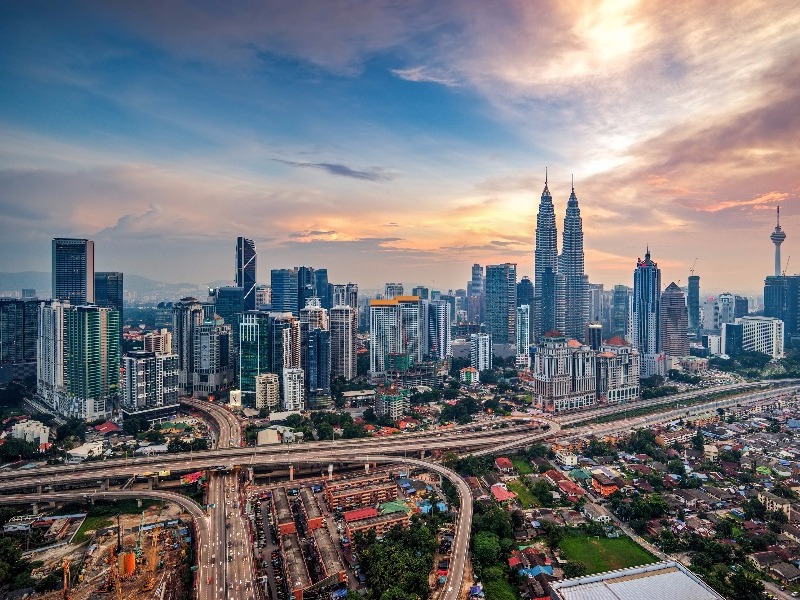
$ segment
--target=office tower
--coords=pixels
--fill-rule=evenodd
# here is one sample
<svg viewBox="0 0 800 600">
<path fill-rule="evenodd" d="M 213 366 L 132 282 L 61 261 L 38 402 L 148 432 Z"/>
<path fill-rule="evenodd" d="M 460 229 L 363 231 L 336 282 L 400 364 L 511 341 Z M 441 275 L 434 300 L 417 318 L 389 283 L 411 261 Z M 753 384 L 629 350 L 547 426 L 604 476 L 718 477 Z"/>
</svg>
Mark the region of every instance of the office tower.
<svg viewBox="0 0 800 600">
<path fill-rule="evenodd" d="M 120 330 L 119 315 L 115 310 L 91 305 L 71 306 L 64 311 L 66 332 L 64 339 L 64 378 L 66 397 L 66 408 L 62 405 L 61 413 L 89 421 L 104 418 L 109 418 L 111 414 L 111 401 L 119 394 L 120 356 Z"/>
<path fill-rule="evenodd" d="M 192 374 L 194 370 L 195 356 L 194 349 L 195 331 L 203 323 L 204 317 L 203 308 L 196 298 L 186 297 L 172 304 L 172 353 L 178 355 L 179 382 L 183 394 L 192 396 Z"/>
<path fill-rule="evenodd" d="M 479 372 L 492 369 L 493 352 L 491 335 L 487 333 L 478 333 L 470 335 L 470 365 Z"/>
<path fill-rule="evenodd" d="M 424 353 L 436 360 L 445 360 L 452 356 L 451 321 L 451 304 L 445 300 L 422 300 L 423 318 L 423 337 Z"/>
<path fill-rule="evenodd" d="M 537 345 L 531 369 L 531 378 L 533 385 L 532 399 L 534 406 L 545 412 L 557 413 L 591 407 L 596 403 L 596 354 L 587 346 L 555 333 L 551 335 L 545 334 Z"/>
<path fill-rule="evenodd" d="M 149 333 L 143 336 L 143 349 L 148 352 L 152 352 L 156 354 L 172 354 L 172 335 L 166 328 L 162 328 L 159 332 L 155 332 Z"/>
<path fill-rule="evenodd" d="M 271 272 L 271 310 L 275 312 L 289 312 L 296 316 L 299 316 L 298 293 L 298 273 L 297 269 L 273 269 Z"/>
<path fill-rule="evenodd" d="M 565 322 L 564 334 L 569 338 L 583 340 L 589 318 L 588 293 L 588 278 L 584 271 L 584 255 L 582 221 L 577 198 L 573 187 L 567 203 L 562 236 L 562 252 L 559 258 L 558 271 L 564 278 L 564 288 Z"/>
<path fill-rule="evenodd" d="M 80 305 L 95 302 L 94 285 L 94 242 L 86 239 L 56 238 L 52 240 L 52 298 L 62 300 L 68 300 L 74 305 Z"/>
<path fill-rule="evenodd" d="M 697 335 L 701 328 L 700 313 L 700 277 L 696 275 L 690 275 L 688 281 L 688 294 L 687 298 L 688 318 L 688 327 L 690 333 Z"/>
<path fill-rule="evenodd" d="M 301 346 L 300 323 L 291 313 L 283 313 L 269 312 L 269 334 L 270 338 L 269 359 L 269 367 L 268 371 L 282 376 L 283 370 L 293 368 L 301 368 Z"/>
<path fill-rule="evenodd" d="M 242 394 L 242 404 L 249 407 L 255 405 L 256 383 L 257 376 L 263 373 L 270 372 L 271 367 L 270 358 L 270 314 L 262 311 L 247 311 L 241 315 L 238 339 L 238 378 L 237 385 Z"/>
<path fill-rule="evenodd" d="M 779 319 L 760 316 L 748 316 L 737 319 L 736 323 L 742 325 L 742 351 L 759 352 L 768 355 L 775 359 L 783 358 L 784 352 L 784 323 Z"/>
<path fill-rule="evenodd" d="M 732 357 L 739 355 L 743 352 L 743 326 L 740 321 L 736 323 L 727 323 L 723 325 L 721 332 L 721 352 Z"/>
<path fill-rule="evenodd" d="M 32 288 L 22 288 L 21 293 L 21 297 L 23 300 L 28 299 L 37 299 L 37 294 L 36 289 Z"/>
<path fill-rule="evenodd" d="M 417 286 L 412 289 L 412 295 L 417 296 L 422 300 L 428 300 L 430 289 L 424 286 Z"/>
<path fill-rule="evenodd" d="M 356 377 L 356 344 L 355 331 L 357 326 L 355 314 L 355 310 L 351 306 L 339 305 L 332 308 L 330 312 L 329 319 L 331 338 L 331 374 L 333 378 L 342 377 L 348 382 Z"/>
<path fill-rule="evenodd" d="M 660 300 L 660 328 L 661 350 L 666 357 L 684 357 L 689 355 L 688 338 L 688 311 L 683 291 L 673 282 L 662 292 Z"/>
<path fill-rule="evenodd" d="M 307 326 L 306 329 L 319 329 L 328 330 L 328 311 L 322 307 L 319 298 L 313 297 L 307 300 L 304 308 L 300 310 L 299 321 L 301 325 L 301 331 L 304 324 Z"/>
<path fill-rule="evenodd" d="M 95 298 L 94 302 L 97 306 L 115 309 L 120 315 L 120 322 L 122 322 L 124 293 L 123 286 L 123 281 L 124 277 L 122 272 L 94 272 L 94 288 Z"/>
<path fill-rule="evenodd" d="M 350 306 L 357 313 L 359 308 L 358 303 L 358 285 L 353 283 L 345 284 L 335 284 L 333 287 L 333 306 Z"/>
<path fill-rule="evenodd" d="M 499 265 L 490 265 L 486 267 L 485 293 L 486 297 L 486 330 L 492 337 L 493 344 L 514 344 L 516 337 L 516 263 L 506 263 Z"/>
<path fill-rule="evenodd" d="M 246 310 L 253 310 L 245 308 L 245 300 L 244 289 L 240 287 L 228 286 L 224 286 L 211 291 L 214 298 L 214 310 L 215 314 L 222 318 L 225 323 L 230 324 L 235 332 L 238 328 L 238 324 L 242 314 Z"/>
<path fill-rule="evenodd" d="M 6 383 L 13 379 L 23 379 L 36 374 L 37 347 L 39 314 L 39 301 L 35 299 L 22 299 L 0 298 L 0 383 Z"/>
<path fill-rule="evenodd" d="M 305 411 L 304 380 L 303 368 L 287 368 L 283 370 L 282 378 L 283 388 L 283 404 L 282 406 L 284 411 Z"/>
<path fill-rule="evenodd" d="M 260 410 L 264 409 L 273 410 L 279 406 L 280 400 L 280 390 L 279 379 L 277 375 L 273 373 L 261 373 L 255 377 L 255 409 Z"/>
<path fill-rule="evenodd" d="M 235 368 L 233 337 L 233 330 L 231 324 L 225 324 L 220 317 L 205 320 L 195 328 L 193 351 L 194 356 L 191 387 L 193 396 L 206 398 L 233 387 L 235 380 Z"/>
<path fill-rule="evenodd" d="M 62 403 L 64 399 L 65 385 L 65 347 L 64 338 L 66 331 L 65 310 L 69 310 L 70 306 L 69 301 L 50 300 L 42 303 L 39 309 L 36 365 L 37 373 L 37 396 L 43 400 L 45 404 L 58 413 L 62 413 Z"/>
<path fill-rule="evenodd" d="M 734 295 L 734 319 L 743 317 L 748 315 L 749 311 L 749 303 L 748 298 L 738 295 Z"/>
<path fill-rule="evenodd" d="M 702 327 L 702 331 L 706 333 L 718 333 L 720 329 L 720 317 L 719 313 L 720 305 L 716 297 L 711 296 L 705 299 L 702 306 L 701 319 Z"/>
<path fill-rule="evenodd" d="M 516 365 L 518 369 L 528 369 L 530 366 L 530 353 L 529 349 L 530 345 L 530 306 L 526 304 L 516 307 Z"/>
<path fill-rule="evenodd" d="M 306 306 L 307 300 L 316 296 L 315 284 L 314 269 L 309 267 L 302 266 L 300 267 L 295 267 L 298 276 L 297 287 L 297 305 L 299 310 Z"/>
<path fill-rule="evenodd" d="M 534 270 L 534 288 L 535 298 L 533 307 L 533 342 L 537 341 L 543 333 L 555 330 L 564 333 L 563 294 L 559 297 L 564 284 L 558 272 L 558 247 L 554 208 L 546 177 L 538 208 L 535 235 Z"/>
<path fill-rule="evenodd" d="M 640 394 L 640 368 L 638 352 L 618 336 L 614 336 L 601 346 L 601 350 L 597 355 L 597 394 L 600 401 L 609 404 L 617 404 L 637 400 Z"/>
<path fill-rule="evenodd" d="M 314 269 L 314 274 L 313 278 L 314 282 L 314 288 L 315 296 L 319 298 L 322 308 L 329 311 L 333 304 L 332 294 L 333 290 L 332 286 L 328 280 L 328 273 L 326 268 Z"/>
<path fill-rule="evenodd" d="M 779 205 L 777 208 L 776 226 L 770 237 L 771 241 L 775 246 L 774 271 L 774 276 L 777 277 L 782 276 L 780 246 L 786 238 L 786 234 L 781 228 L 779 220 L 780 214 Z"/>
<path fill-rule="evenodd" d="M 256 296 L 256 308 L 261 310 L 263 306 L 264 307 L 269 306 L 271 302 L 271 290 L 270 286 L 263 284 L 257 284 L 255 292 Z"/>
<path fill-rule="evenodd" d="M 451 322 L 455 322 L 455 317 L 457 313 L 457 300 L 456 296 L 451 293 L 446 294 L 441 294 L 439 298 L 435 299 L 432 298 L 431 300 L 436 302 L 441 301 L 447 302 L 450 307 L 450 316 Z M 452 292 L 452 290 L 449 291 Z"/>
<path fill-rule="evenodd" d="M 473 323 L 479 323 L 483 322 L 485 313 L 485 279 L 483 273 L 483 267 L 476 263 L 472 265 L 471 279 L 467 284 L 467 311 L 469 321 Z"/>
<path fill-rule="evenodd" d="M 391 299 L 369 300 L 369 320 L 370 364 L 369 373 L 372 378 L 383 376 L 390 372 L 398 372 L 405 371 L 423 360 L 423 328 L 421 324 L 421 304 L 417 296 L 396 296 Z"/>
<path fill-rule="evenodd" d="M 550 267 L 546 267 L 542 273 L 540 293 L 535 300 L 539 309 L 537 325 L 539 329 L 534 332 L 534 337 L 555 332 L 563 333 L 565 326 L 565 279 L 563 275 L 553 271 Z"/>
<path fill-rule="evenodd" d="M 123 358 L 123 391 L 121 401 L 124 418 L 135 417 L 144 417 L 150 420 L 158 420 L 177 412 L 179 397 L 178 356 L 173 354 L 159 354 L 142 350 L 134 350 L 127 353 Z"/>
<path fill-rule="evenodd" d="M 307 304 L 300 312 L 299 324 L 300 330 L 301 358 L 300 366 L 304 370 L 306 399 L 313 408 L 321 408 L 320 402 L 328 403 L 330 395 L 331 345 L 328 311 L 321 307 L 319 299 L 315 297 L 307 300 Z"/>
<path fill-rule="evenodd" d="M 242 288 L 243 306 L 243 310 L 256 310 L 257 255 L 256 248 L 254 241 L 240 236 L 237 238 L 236 251 L 235 278 L 236 287 Z"/>
<path fill-rule="evenodd" d="M 629 322 L 630 316 L 629 312 L 630 308 L 630 301 L 632 294 L 632 290 L 627 286 L 619 284 L 613 286 L 611 313 L 611 325 L 609 333 L 611 337 L 615 336 L 624 337 L 628 335 Z"/>
<path fill-rule="evenodd" d="M 631 327 L 631 343 L 640 353 L 641 376 L 646 377 L 656 374 L 661 375 L 665 374 L 665 365 L 661 354 L 660 325 L 660 295 L 661 291 L 660 272 L 656 263 L 651 260 L 648 247 L 644 260 L 638 259 L 634 275 Z"/>
<path fill-rule="evenodd" d="M 404 287 L 402 283 L 385 283 L 385 290 L 384 299 L 392 299 L 398 296 L 404 296 Z"/>
<path fill-rule="evenodd" d="M 595 322 L 591 322 L 587 324 L 586 341 L 590 348 L 596 352 L 599 352 L 603 339 L 603 328 L 601 323 Z"/>
<path fill-rule="evenodd" d="M 532 306 L 534 298 L 534 290 L 533 283 L 528 276 L 524 276 L 517 284 L 517 306 L 527 305 Z"/>
</svg>

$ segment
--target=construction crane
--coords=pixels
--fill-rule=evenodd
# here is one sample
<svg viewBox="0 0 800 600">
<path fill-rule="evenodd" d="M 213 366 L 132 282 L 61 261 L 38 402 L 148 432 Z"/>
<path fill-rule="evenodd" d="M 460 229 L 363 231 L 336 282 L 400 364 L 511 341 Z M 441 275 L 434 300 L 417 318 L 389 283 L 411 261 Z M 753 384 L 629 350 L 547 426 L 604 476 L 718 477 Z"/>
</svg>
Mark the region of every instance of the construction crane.
<svg viewBox="0 0 800 600">
<path fill-rule="evenodd" d="M 155 585 L 156 576 L 157 558 L 159 527 L 157 526 L 153 528 L 152 538 L 152 542 L 147 554 L 147 579 L 142 587 L 142 591 L 151 591 Z"/>
<path fill-rule="evenodd" d="M 141 557 L 142 553 L 141 541 L 142 531 L 144 524 L 145 512 L 144 514 L 144 510 L 141 514 L 140 523 L 137 534 L 137 540 L 135 550 L 135 555 L 137 559 Z"/>
<path fill-rule="evenodd" d="M 114 600 L 122 600 L 121 580 L 119 573 L 119 566 L 114 551 L 114 546 L 112 545 L 109 551 L 109 570 L 107 578 L 103 585 L 98 591 L 102 593 L 106 593 L 110 592 L 114 594 Z"/>
<path fill-rule="evenodd" d="M 788 256 L 782 272 L 782 276 L 786 276 L 788 269 L 788 267 L 791 256 Z"/>
<path fill-rule="evenodd" d="M 693 277 L 697 260 L 699 259 L 697 258 L 695 258 L 693 263 L 690 269 L 690 273 Z"/>
<path fill-rule="evenodd" d="M 71 600 L 72 597 L 69 588 L 70 578 L 69 561 L 65 559 L 62 564 L 63 578 L 63 587 L 62 596 L 63 600 Z"/>
</svg>

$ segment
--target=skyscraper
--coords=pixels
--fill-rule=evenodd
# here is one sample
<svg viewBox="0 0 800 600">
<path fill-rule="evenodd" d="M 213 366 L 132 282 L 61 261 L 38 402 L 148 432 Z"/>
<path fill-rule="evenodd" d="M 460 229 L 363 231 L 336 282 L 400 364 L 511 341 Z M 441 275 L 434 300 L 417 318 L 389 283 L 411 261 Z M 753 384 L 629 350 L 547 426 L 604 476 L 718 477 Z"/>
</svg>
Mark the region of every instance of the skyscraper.
<svg viewBox="0 0 800 600">
<path fill-rule="evenodd" d="M 36 364 L 37 374 L 37 396 L 43 400 L 45 404 L 58 413 L 62 413 L 62 402 L 64 398 L 65 378 L 65 342 L 64 337 L 66 332 L 65 311 L 69 309 L 70 305 L 68 301 L 60 301 L 55 299 L 41 303 L 38 314 L 38 330 Z"/>
<path fill-rule="evenodd" d="M 65 322 L 64 379 L 66 395 L 66 406 L 62 404 L 61 413 L 89 421 L 109 417 L 111 413 L 111 401 L 119 394 L 120 356 L 120 329 L 119 316 L 116 310 L 94 306 L 70 306 L 65 312 Z"/>
<path fill-rule="evenodd" d="M 469 321 L 473 323 L 479 323 L 483 321 L 485 313 L 485 279 L 483 273 L 483 268 L 480 264 L 476 263 L 472 265 L 471 278 L 467 285 L 467 311 Z"/>
<path fill-rule="evenodd" d="M 627 337 L 628 333 L 630 316 L 630 302 L 632 291 L 628 286 L 618 284 L 613 286 L 610 326 L 609 336 Z"/>
<path fill-rule="evenodd" d="M 254 241 L 240 236 L 237 239 L 235 277 L 236 287 L 242 288 L 243 292 L 243 310 L 253 310 L 257 309 L 256 302 L 257 258 L 256 247 Z"/>
<path fill-rule="evenodd" d="M 533 323 L 534 343 L 543 333 L 556 329 L 559 323 L 563 321 L 563 317 L 559 318 L 559 311 L 557 294 L 559 286 L 558 275 L 558 247 L 554 208 L 546 177 L 543 191 L 541 195 L 537 216 L 535 235 L 534 270 L 534 287 L 535 299 L 533 309 Z M 559 331 L 563 332 L 563 326 Z"/>
<path fill-rule="evenodd" d="M 683 291 L 673 281 L 660 296 L 660 327 L 661 349 L 667 357 L 683 357 L 689 355 L 688 340 L 688 312 Z"/>
<path fill-rule="evenodd" d="M 420 302 L 417 296 L 396 296 L 391 299 L 369 300 L 370 377 L 380 377 L 389 372 L 405 371 L 423 359 L 423 347 Z"/>
<path fill-rule="evenodd" d="M 687 298 L 688 312 L 688 324 L 689 332 L 697 336 L 701 328 L 700 315 L 700 276 L 692 274 L 688 279 L 688 294 Z"/>
<path fill-rule="evenodd" d="M 424 353 L 438 360 L 444 360 L 452 356 L 451 323 L 451 304 L 445 300 L 422 300 L 424 331 Z"/>
<path fill-rule="evenodd" d="M 315 297 L 308 300 L 306 306 L 301 310 L 299 319 L 301 347 L 301 367 L 304 371 L 306 399 L 313 408 L 321 408 L 330 402 L 331 342 L 328 311 L 321 307 L 320 299 Z"/>
<path fill-rule="evenodd" d="M 183 394 L 192 396 L 192 374 L 194 370 L 195 354 L 194 349 L 195 331 L 203 323 L 203 308 L 196 298 L 186 297 L 172 304 L 172 353 L 178 356 L 179 383 Z"/>
<path fill-rule="evenodd" d="M 158 419 L 177 412 L 180 388 L 178 380 L 178 357 L 173 354 L 159 354 L 142 350 L 129 351 L 123 358 L 124 372 L 121 401 L 124 417 L 141 416 L 151 419 Z"/>
<path fill-rule="evenodd" d="M 559 273 L 564 276 L 565 336 L 583 341 L 589 317 L 588 294 L 588 278 L 584 272 L 584 257 L 582 220 L 577 198 L 573 187 L 567 203 L 562 240 L 562 252 L 559 258 Z"/>
<path fill-rule="evenodd" d="M 124 277 L 122 272 L 95 272 L 94 277 L 94 288 L 95 298 L 94 302 L 97 306 L 115 309 L 119 314 L 120 323 L 123 324 L 123 312 L 124 290 L 123 281 Z"/>
<path fill-rule="evenodd" d="M 525 304 L 516 307 L 516 364 L 517 368 L 526 369 L 530 367 L 529 361 L 530 351 L 530 305 Z"/>
<path fill-rule="evenodd" d="M 516 274 L 516 263 L 505 263 L 498 265 L 487 265 L 486 270 L 486 281 L 485 285 L 486 301 L 486 330 L 492 337 L 493 344 L 513 344 L 516 340 L 516 293 L 517 289 Z"/>
<path fill-rule="evenodd" d="M 534 288 L 533 283 L 528 276 L 524 276 L 517 284 L 517 306 L 527 305 L 530 306 L 533 304 L 534 294 Z"/>
<path fill-rule="evenodd" d="M 289 312 L 296 316 L 299 316 L 298 293 L 298 273 L 297 269 L 273 269 L 271 272 L 271 307 L 273 312 Z"/>
<path fill-rule="evenodd" d="M 52 240 L 52 295 L 53 299 L 68 300 L 75 306 L 95 302 L 94 283 L 94 242 L 86 239 L 56 238 Z"/>
<path fill-rule="evenodd" d="M 264 409 L 274 410 L 280 404 L 280 390 L 279 379 L 277 375 L 272 373 L 263 373 L 256 376 L 255 381 L 256 388 L 255 397 L 255 408 L 259 410 Z"/>
<path fill-rule="evenodd" d="M 415 286 L 412 290 L 412 295 L 418 296 L 422 300 L 428 300 L 430 291 L 428 287 L 422 286 Z"/>
<path fill-rule="evenodd" d="M 491 370 L 493 357 L 492 340 L 491 335 L 484 333 L 479 333 L 470 335 L 470 366 L 478 371 Z"/>
<path fill-rule="evenodd" d="M 227 286 L 214 289 L 215 305 L 215 310 L 216 314 L 223 318 L 224 322 L 231 325 L 237 331 L 240 317 L 245 310 L 254 310 L 245 308 L 244 291 L 242 287 Z"/>
<path fill-rule="evenodd" d="M 781 228 L 779 219 L 780 215 L 779 205 L 777 208 L 776 226 L 770 237 L 771 241 L 775 245 L 774 274 L 775 277 L 781 276 L 782 272 L 781 267 L 781 261 L 780 246 L 786 238 L 786 234 Z"/>
<path fill-rule="evenodd" d="M 39 302 L 35 299 L 24 299 L 0 298 L 0 382 L 16 378 L 22 378 L 36 374 L 37 347 L 39 315 Z"/>
<path fill-rule="evenodd" d="M 339 305 L 332 308 L 330 312 L 331 352 L 331 374 L 334 378 L 341 377 L 348 381 L 356 378 L 356 359 L 355 332 L 357 325 L 354 307 L 344 305 Z"/>
<path fill-rule="evenodd" d="M 665 367 L 661 356 L 660 323 L 660 270 L 650 257 L 649 247 L 646 252 L 644 260 L 638 258 L 634 276 L 633 296 L 630 340 L 633 346 L 639 351 L 642 376 L 646 377 L 655 374 L 664 375 Z"/>
<path fill-rule="evenodd" d="M 225 323 L 219 316 L 205 320 L 195 328 L 193 344 L 193 364 L 191 386 L 193 396 L 206 398 L 211 395 L 230 389 L 235 384 L 235 365 L 233 340 L 234 336 L 232 326 Z"/>
<path fill-rule="evenodd" d="M 269 313 L 261 311 L 247 311 L 241 315 L 238 339 L 239 343 L 238 354 L 238 387 L 242 394 L 242 401 L 245 406 L 255 406 L 256 382 L 257 376 L 270 371 L 270 325 Z"/>
<path fill-rule="evenodd" d="M 384 299 L 391 299 L 397 296 L 404 296 L 404 287 L 402 283 L 390 283 L 385 283 L 385 290 Z"/>
<path fill-rule="evenodd" d="M 297 305 L 299 310 L 305 307 L 308 300 L 314 297 L 319 298 L 321 307 L 327 310 L 330 308 L 332 301 L 332 292 L 329 288 L 327 269 L 317 269 L 309 267 L 301 266 L 295 268 L 297 275 Z"/>
</svg>

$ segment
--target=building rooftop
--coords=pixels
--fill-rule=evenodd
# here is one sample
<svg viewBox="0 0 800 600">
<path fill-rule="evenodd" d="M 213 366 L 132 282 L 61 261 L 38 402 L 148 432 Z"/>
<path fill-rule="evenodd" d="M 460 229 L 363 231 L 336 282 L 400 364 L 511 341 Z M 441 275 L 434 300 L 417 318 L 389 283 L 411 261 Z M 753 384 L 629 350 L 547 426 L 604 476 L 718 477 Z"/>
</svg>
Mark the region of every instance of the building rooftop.
<svg viewBox="0 0 800 600">
<path fill-rule="evenodd" d="M 644 598 L 652 600 L 723 600 L 721 596 L 686 568 L 676 562 L 670 561 L 571 579 L 552 584 L 555 600 L 640 600 Z"/>
<path fill-rule="evenodd" d="M 297 536 L 294 533 L 283 537 L 281 544 L 287 568 L 288 582 L 292 590 L 301 589 L 305 589 L 311 585 L 311 580 L 307 570 Z"/>
<path fill-rule="evenodd" d="M 300 488 L 300 493 L 307 518 L 311 519 L 318 518 L 322 516 L 318 503 L 312 491 L 306 487 Z"/>
<path fill-rule="evenodd" d="M 338 573 L 344 569 L 339 558 L 339 554 L 331 538 L 327 528 L 323 527 L 313 530 L 313 536 L 320 554 L 323 565 L 327 576 Z"/>
<path fill-rule="evenodd" d="M 272 499 L 277 522 L 280 523 L 293 522 L 293 519 L 285 489 L 283 488 L 279 488 L 274 491 Z"/>
</svg>

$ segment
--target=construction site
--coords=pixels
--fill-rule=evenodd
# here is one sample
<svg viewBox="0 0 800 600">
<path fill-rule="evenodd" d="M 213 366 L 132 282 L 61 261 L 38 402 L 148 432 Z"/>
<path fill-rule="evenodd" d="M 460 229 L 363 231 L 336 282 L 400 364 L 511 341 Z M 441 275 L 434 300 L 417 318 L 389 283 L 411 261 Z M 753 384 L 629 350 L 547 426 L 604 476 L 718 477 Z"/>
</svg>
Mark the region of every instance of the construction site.
<svg viewBox="0 0 800 600">
<path fill-rule="evenodd" d="M 59 568 L 62 574 L 62 589 L 35 596 L 52 600 L 178 600 L 189 598 L 192 579 L 191 564 L 193 533 L 191 518 L 175 506 L 167 505 L 145 510 L 139 514 L 121 514 L 111 519 L 112 524 L 87 532 L 80 542 L 58 546 L 36 554 L 33 558 L 44 563 L 32 576 L 44 576 Z"/>
</svg>

